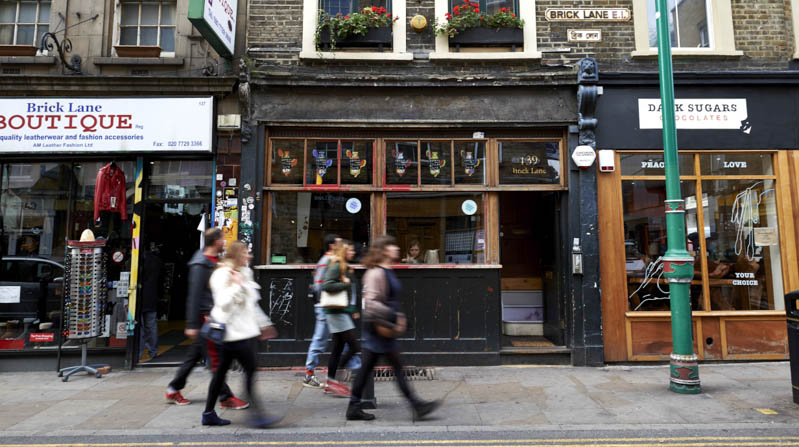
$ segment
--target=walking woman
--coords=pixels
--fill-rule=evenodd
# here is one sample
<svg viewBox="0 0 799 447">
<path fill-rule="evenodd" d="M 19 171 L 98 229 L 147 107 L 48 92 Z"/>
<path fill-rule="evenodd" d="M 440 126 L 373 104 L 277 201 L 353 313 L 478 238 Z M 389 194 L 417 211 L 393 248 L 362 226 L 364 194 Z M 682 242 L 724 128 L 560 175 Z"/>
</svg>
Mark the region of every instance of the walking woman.
<svg viewBox="0 0 799 447">
<path fill-rule="evenodd" d="M 249 424 L 256 428 L 265 428 L 278 422 L 280 418 L 266 415 L 262 410 L 253 387 L 256 367 L 255 347 L 253 342 L 256 338 L 263 340 L 274 338 L 277 334 L 270 320 L 264 313 L 258 303 L 260 299 L 259 286 L 253 279 L 253 274 L 248 266 L 251 256 L 246 245 L 238 241 L 230 243 L 224 258 L 209 279 L 209 284 L 215 301 L 209 317 L 215 322 L 225 324 L 224 342 L 220 344 L 221 360 L 210 384 L 205 408 L 202 418 L 202 425 L 228 425 L 230 421 L 219 417 L 214 410 L 215 405 L 233 360 L 238 360 L 244 370 L 246 381 L 246 388 L 253 411 Z"/>
<path fill-rule="evenodd" d="M 416 396 L 405 379 L 396 337 L 405 332 L 407 320 L 400 310 L 399 298 L 401 290 L 401 284 L 391 268 L 393 263 L 399 258 L 399 249 L 393 237 L 385 235 L 377 238 L 371 245 L 364 261 L 368 269 L 363 278 L 363 294 L 364 320 L 363 331 L 365 342 L 361 368 L 357 374 L 346 414 L 347 420 L 371 420 L 375 418 L 374 414 L 364 412 L 361 406 L 361 398 L 367 379 L 372 372 L 380 356 L 384 356 L 393 370 L 398 386 L 412 407 L 414 419 L 420 419 L 433 411 L 440 405 L 440 401 L 423 401 Z"/>
<path fill-rule="evenodd" d="M 333 294 L 344 291 L 348 292 L 349 306 L 342 308 L 324 308 L 328 327 L 333 339 L 333 346 L 328 366 L 328 378 L 324 391 L 347 397 L 351 396 L 349 388 L 336 380 L 336 373 L 340 364 L 345 366 L 355 354 L 361 351 L 359 342 L 356 336 L 353 318 L 357 319 L 359 315 L 357 311 L 357 292 L 353 278 L 353 272 L 347 263 L 354 258 L 355 252 L 352 243 L 348 241 L 341 241 L 335 250 L 329 265 L 325 271 L 322 287 L 323 291 Z M 341 357 L 345 344 L 350 348 L 342 359 Z"/>
</svg>

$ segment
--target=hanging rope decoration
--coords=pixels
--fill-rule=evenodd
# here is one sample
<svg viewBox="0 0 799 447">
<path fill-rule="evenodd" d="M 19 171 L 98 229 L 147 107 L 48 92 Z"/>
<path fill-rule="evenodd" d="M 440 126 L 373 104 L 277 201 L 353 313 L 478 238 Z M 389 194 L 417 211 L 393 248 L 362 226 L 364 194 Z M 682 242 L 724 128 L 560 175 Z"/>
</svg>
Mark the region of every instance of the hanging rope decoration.
<svg viewBox="0 0 799 447">
<path fill-rule="evenodd" d="M 755 253 L 755 246 L 754 237 L 747 237 L 752 234 L 755 224 L 759 224 L 759 207 L 765 195 L 774 192 L 774 188 L 767 189 L 760 193 L 754 189 L 765 182 L 758 181 L 747 188 L 743 191 L 737 194 L 733 204 L 730 222 L 734 224 L 736 228 L 735 252 L 736 256 L 745 251 L 747 260 L 753 261 Z"/>
</svg>

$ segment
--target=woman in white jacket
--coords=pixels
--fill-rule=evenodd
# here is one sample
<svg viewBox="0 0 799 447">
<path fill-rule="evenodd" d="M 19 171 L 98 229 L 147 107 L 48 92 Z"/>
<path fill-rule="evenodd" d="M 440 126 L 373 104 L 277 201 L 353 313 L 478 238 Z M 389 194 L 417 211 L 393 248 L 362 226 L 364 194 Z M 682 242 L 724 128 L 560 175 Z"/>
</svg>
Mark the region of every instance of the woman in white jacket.
<svg viewBox="0 0 799 447">
<path fill-rule="evenodd" d="M 280 418 L 267 416 L 261 409 L 253 388 L 254 377 L 256 368 L 256 358 L 253 339 L 265 340 L 276 336 L 276 331 L 258 303 L 260 299 L 259 286 L 253 279 L 252 271 L 248 267 L 251 256 L 246 245 L 238 241 L 229 244 L 224 258 L 210 277 L 209 285 L 213 295 L 214 305 L 209 317 L 215 322 L 225 324 L 224 342 L 220 346 L 221 360 L 210 384 L 205 409 L 202 418 L 202 425 L 228 425 L 230 421 L 219 417 L 214 410 L 225 377 L 234 359 L 239 361 L 245 373 L 247 392 L 254 411 L 251 421 L 253 427 L 264 428 L 278 422 Z"/>
</svg>

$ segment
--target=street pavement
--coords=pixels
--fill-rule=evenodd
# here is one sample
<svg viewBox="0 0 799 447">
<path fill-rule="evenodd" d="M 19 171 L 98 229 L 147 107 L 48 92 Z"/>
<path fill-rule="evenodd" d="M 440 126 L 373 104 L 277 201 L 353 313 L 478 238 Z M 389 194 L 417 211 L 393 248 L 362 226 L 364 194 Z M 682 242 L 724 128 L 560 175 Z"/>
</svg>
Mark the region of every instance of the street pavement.
<svg viewBox="0 0 799 447">
<path fill-rule="evenodd" d="M 707 446 L 730 445 L 799 445 L 799 405 L 792 402 L 789 363 L 780 362 L 701 365 L 702 394 L 680 395 L 668 391 L 668 366 L 612 366 L 596 368 L 557 366 L 531 366 L 451 367 L 435 368 L 434 380 L 412 380 L 411 384 L 424 399 L 444 399 L 442 407 L 428 420 L 412 422 L 410 412 L 394 382 L 376 382 L 375 391 L 378 402 L 375 422 L 346 422 L 344 414 L 348 400 L 324 395 L 321 390 L 303 387 L 299 370 L 259 371 L 257 385 L 259 396 L 270 412 L 285 417 L 273 430 L 256 430 L 246 427 L 247 411 L 217 410 L 220 415 L 234 422 L 226 427 L 203 427 L 200 422 L 210 375 L 197 367 L 183 393 L 193 404 L 180 407 L 164 403 L 164 392 L 176 369 L 170 368 L 142 368 L 131 371 L 115 370 L 99 379 L 89 375 L 74 375 L 66 384 L 52 372 L 0 373 L 0 445 L 162 446 L 227 445 L 246 443 L 253 445 L 504 445 L 605 445 L 609 446 L 678 445 Z M 232 372 L 228 381 L 238 395 L 242 389 L 242 374 Z"/>
</svg>

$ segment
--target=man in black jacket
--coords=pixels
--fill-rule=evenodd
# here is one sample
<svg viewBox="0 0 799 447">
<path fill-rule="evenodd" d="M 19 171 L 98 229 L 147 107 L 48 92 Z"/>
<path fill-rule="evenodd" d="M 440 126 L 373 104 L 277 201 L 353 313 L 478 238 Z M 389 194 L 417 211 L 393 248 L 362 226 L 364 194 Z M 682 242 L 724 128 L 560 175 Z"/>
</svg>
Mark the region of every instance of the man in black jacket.
<svg viewBox="0 0 799 447">
<path fill-rule="evenodd" d="M 185 334 L 194 341 L 190 348 L 186 359 L 180 367 L 176 375 L 169 385 L 166 394 L 166 402 L 178 405 L 187 405 L 192 402 L 181 395 L 180 390 L 184 388 L 189 375 L 200 359 L 209 358 L 211 363 L 211 369 L 215 370 L 218 365 L 218 353 L 215 345 L 199 337 L 199 330 L 213 307 L 213 296 L 208 284 L 209 279 L 219 260 L 219 256 L 223 250 L 224 244 L 222 231 L 216 227 L 204 232 L 205 248 L 196 252 L 189 262 L 187 305 L 187 320 Z M 220 403 L 222 407 L 234 409 L 244 409 L 249 407 L 249 403 L 233 396 L 232 392 L 224 382 L 220 396 Z"/>
</svg>

